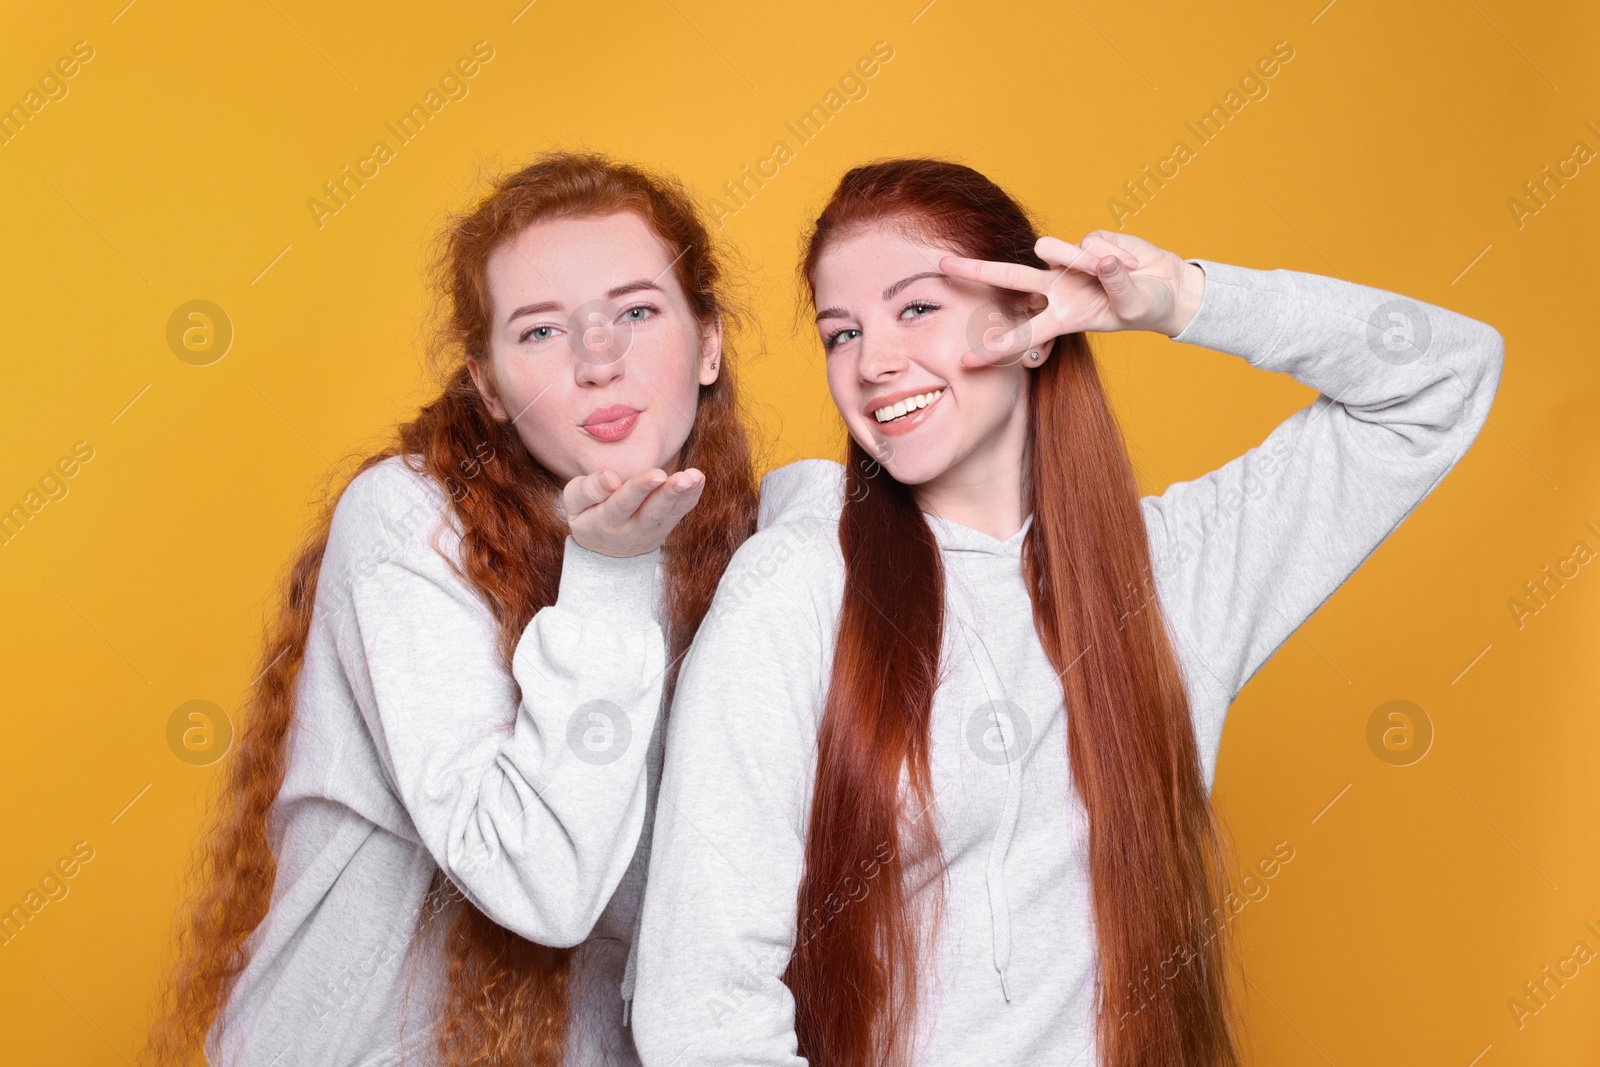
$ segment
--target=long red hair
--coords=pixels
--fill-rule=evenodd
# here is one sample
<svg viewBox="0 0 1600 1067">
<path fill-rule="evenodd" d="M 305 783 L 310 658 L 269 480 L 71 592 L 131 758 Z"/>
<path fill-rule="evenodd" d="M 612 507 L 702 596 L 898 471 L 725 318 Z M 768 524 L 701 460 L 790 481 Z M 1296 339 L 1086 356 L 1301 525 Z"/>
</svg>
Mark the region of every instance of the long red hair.
<svg viewBox="0 0 1600 1067">
<path fill-rule="evenodd" d="M 266 630 L 259 677 L 248 693 L 237 752 L 232 756 L 191 876 L 195 886 L 177 936 L 177 954 L 145 1052 L 147 1062 L 175 1066 L 199 1062 L 207 1033 L 246 962 L 247 940 L 266 914 L 275 873 L 267 821 L 284 777 L 297 674 L 304 656 L 333 508 L 350 479 L 395 454 L 446 487 L 462 535 L 460 571 L 488 603 L 498 623 L 498 654 L 508 671 L 517 640 L 534 614 L 557 598 L 567 526 L 555 508 L 563 482 L 531 458 L 511 425 L 492 418 L 467 369 L 468 358 L 488 363 L 491 312 L 485 265 L 492 251 L 540 220 L 636 212 L 677 256 L 672 268 L 699 322 L 723 318 L 731 331 L 742 319 L 728 296 L 726 254 L 713 239 L 693 196 L 675 180 L 594 154 L 552 153 L 501 179 L 470 209 L 452 218 L 440 235 L 433 269 L 440 309 L 430 347 L 444 383 L 440 394 L 396 430 L 394 442 L 331 480 L 316 520 L 284 580 L 281 603 Z M 530 943 L 484 916 L 436 873 L 425 916 L 447 915 L 437 1053 L 444 1065 L 559 1065 L 569 1016 L 568 983 L 572 950 Z M 718 379 L 700 390 L 695 419 L 679 461 L 707 474 L 702 497 L 664 543 L 670 694 L 678 663 L 705 613 L 728 559 L 755 527 L 757 494 L 753 458 L 736 388 L 733 345 L 725 340 Z M 492 443 L 494 460 L 479 463 L 484 441 Z"/>
<path fill-rule="evenodd" d="M 1104 1067 L 1238 1067 L 1237 1024 L 1228 996 L 1228 946 L 1214 920 L 1226 882 L 1223 838 L 1205 786 L 1179 663 L 1159 611 L 1140 611 L 1127 594 L 1154 600 L 1151 563 L 1134 471 L 1086 338 L 1079 332 L 1059 338 L 1049 361 L 1029 375 L 1027 489 L 1033 521 L 1023 545 L 1023 565 L 1039 640 L 1061 677 L 1072 780 L 1088 816 L 1089 863 L 1098 938 L 1098 1043 Z M 903 855 L 925 849 L 929 831 L 906 825 L 901 806 L 930 804 L 929 735 L 943 622 L 944 580 L 938 545 L 912 494 L 851 440 L 839 534 L 847 574 L 833 667 L 818 743 L 818 763 L 797 909 L 803 931 L 784 977 L 795 998 L 799 1052 L 818 1067 L 873 1067 L 904 1062 L 918 982 L 917 925 L 909 911 Z M 812 287 L 819 258 L 832 242 L 875 224 L 896 225 L 965 257 L 1049 267 L 1033 251 L 1038 234 L 1023 208 L 995 184 L 965 165 L 930 159 L 901 159 L 862 165 L 846 173 L 806 240 L 802 277 Z M 892 852 L 871 891 L 819 926 L 806 922 L 883 841 Z M 912 796 L 897 795 L 902 769 L 910 778 Z"/>
</svg>

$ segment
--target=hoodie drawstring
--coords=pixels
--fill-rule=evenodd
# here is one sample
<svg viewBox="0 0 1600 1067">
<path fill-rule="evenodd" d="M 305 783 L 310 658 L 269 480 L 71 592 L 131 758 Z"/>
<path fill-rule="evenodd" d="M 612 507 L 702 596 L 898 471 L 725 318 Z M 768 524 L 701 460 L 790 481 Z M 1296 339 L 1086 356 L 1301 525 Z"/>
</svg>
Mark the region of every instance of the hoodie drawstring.
<svg viewBox="0 0 1600 1067">
<path fill-rule="evenodd" d="M 634 927 L 620 987 L 620 994 L 623 1001 L 623 1015 L 622 1022 L 625 1027 L 629 1025 L 632 1001 L 636 980 L 636 965 L 641 923 L 643 911 L 642 905 L 635 917 Z"/>
<path fill-rule="evenodd" d="M 1015 724 L 995 724 L 1006 744 L 1007 781 L 1001 815 L 990 848 L 986 870 L 986 884 L 990 906 L 994 965 L 997 971 L 1003 997 L 1008 1003 L 1011 999 L 1007 979 L 1011 950 L 1011 917 L 1005 877 L 1005 860 L 1016 826 L 1020 810 L 1020 752 L 1014 751 L 1014 744 L 1018 738 Z M 1004 714 L 997 703 L 994 707 L 994 714 Z"/>
<path fill-rule="evenodd" d="M 1007 778 L 1001 811 L 991 842 L 986 865 L 985 880 L 990 908 L 993 964 L 996 970 L 1003 998 L 1009 1003 L 1011 999 L 1007 978 L 1012 948 L 1011 914 L 1005 875 L 1005 860 L 1016 829 L 1020 813 L 1020 765 L 1026 743 L 1017 723 L 1010 719 L 1012 704 L 1003 699 L 989 703 L 990 713 L 1003 745 Z M 982 676 L 972 639 L 978 631 L 963 618 L 961 623 L 969 654 Z M 994 687 L 1004 694 L 998 670 L 980 635 L 977 643 L 983 647 Z"/>
</svg>

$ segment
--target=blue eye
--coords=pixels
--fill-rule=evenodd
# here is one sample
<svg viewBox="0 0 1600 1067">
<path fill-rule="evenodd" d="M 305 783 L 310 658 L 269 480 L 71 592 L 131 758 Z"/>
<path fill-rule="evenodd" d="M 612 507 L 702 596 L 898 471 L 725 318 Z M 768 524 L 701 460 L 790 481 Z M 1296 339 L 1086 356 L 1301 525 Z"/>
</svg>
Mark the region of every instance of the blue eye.
<svg viewBox="0 0 1600 1067">
<path fill-rule="evenodd" d="M 540 325 L 531 328 L 522 334 L 520 340 L 525 342 L 530 339 L 543 341 L 554 335 L 558 328 L 550 325 Z"/>
<path fill-rule="evenodd" d="M 860 335 L 861 331 L 855 328 L 842 328 L 827 335 L 823 340 L 825 351 L 831 351 L 844 340 L 848 340 Z M 849 338 L 845 338 L 846 334 L 854 335 Z"/>
<path fill-rule="evenodd" d="M 629 322 L 639 322 L 654 314 L 657 309 L 649 305 L 640 305 L 626 309 L 621 316 L 621 320 Z"/>
<path fill-rule="evenodd" d="M 923 301 L 914 301 L 906 306 L 902 311 L 901 318 L 920 317 L 931 311 L 938 309 L 939 305 Z M 916 314 L 907 314 L 912 312 Z"/>
</svg>

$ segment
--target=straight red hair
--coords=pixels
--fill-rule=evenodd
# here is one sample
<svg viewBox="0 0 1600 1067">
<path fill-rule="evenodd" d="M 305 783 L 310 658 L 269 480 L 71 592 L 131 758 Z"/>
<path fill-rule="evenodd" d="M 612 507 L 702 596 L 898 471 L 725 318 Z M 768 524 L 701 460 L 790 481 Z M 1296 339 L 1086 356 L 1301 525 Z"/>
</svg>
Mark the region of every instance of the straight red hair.
<svg viewBox="0 0 1600 1067">
<path fill-rule="evenodd" d="M 1033 521 L 1023 545 L 1023 566 L 1039 640 L 1061 678 L 1071 776 L 1088 818 L 1089 862 L 1098 940 L 1097 1040 L 1103 1067 L 1238 1067 L 1237 1024 L 1228 992 L 1228 943 L 1215 919 L 1226 882 L 1223 837 L 1206 789 L 1178 660 L 1160 611 L 1139 610 L 1156 595 L 1134 471 L 1086 338 L 1080 333 L 1058 338 L 1051 359 L 1029 374 L 1027 488 Z M 928 831 L 908 827 L 903 806 L 930 804 L 929 735 L 943 625 L 944 581 L 939 548 L 910 488 L 897 482 L 852 439 L 839 535 L 847 573 L 832 674 L 818 740 L 818 761 L 798 909 L 802 932 L 784 977 L 795 998 L 799 1052 L 817 1067 L 882 1067 L 905 1062 L 921 963 L 904 877 L 902 834 L 912 833 L 925 848 Z M 817 262 L 831 243 L 868 227 L 890 224 L 964 257 L 1050 267 L 1033 252 L 1038 233 L 1020 204 L 968 166 L 934 159 L 899 159 L 863 165 L 846 173 L 806 240 L 802 275 L 813 296 Z M 870 891 L 815 929 L 807 921 L 885 840 L 893 851 Z M 909 775 L 913 796 L 898 796 L 902 769 Z"/>
</svg>

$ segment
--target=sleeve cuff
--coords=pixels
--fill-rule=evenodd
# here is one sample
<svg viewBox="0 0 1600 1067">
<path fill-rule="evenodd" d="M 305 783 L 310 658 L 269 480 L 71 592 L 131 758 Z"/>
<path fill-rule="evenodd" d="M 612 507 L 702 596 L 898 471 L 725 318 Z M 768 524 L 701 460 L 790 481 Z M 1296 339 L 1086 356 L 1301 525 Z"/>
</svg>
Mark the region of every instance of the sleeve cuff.
<svg viewBox="0 0 1600 1067">
<path fill-rule="evenodd" d="M 1252 364 L 1262 364 L 1276 350 L 1284 329 L 1292 318 L 1288 294 L 1266 282 L 1271 273 L 1194 257 L 1185 261 L 1200 266 L 1207 276 L 1201 305 L 1184 329 L 1171 337 L 1172 341 L 1196 345 L 1239 356 Z"/>
<path fill-rule="evenodd" d="M 661 555 L 660 549 L 630 557 L 615 557 L 589 550 L 580 545 L 569 535 L 565 542 L 562 568 L 556 603 L 564 609 L 585 614 L 605 613 L 609 617 L 622 619 L 655 618 L 655 575 Z"/>
</svg>

